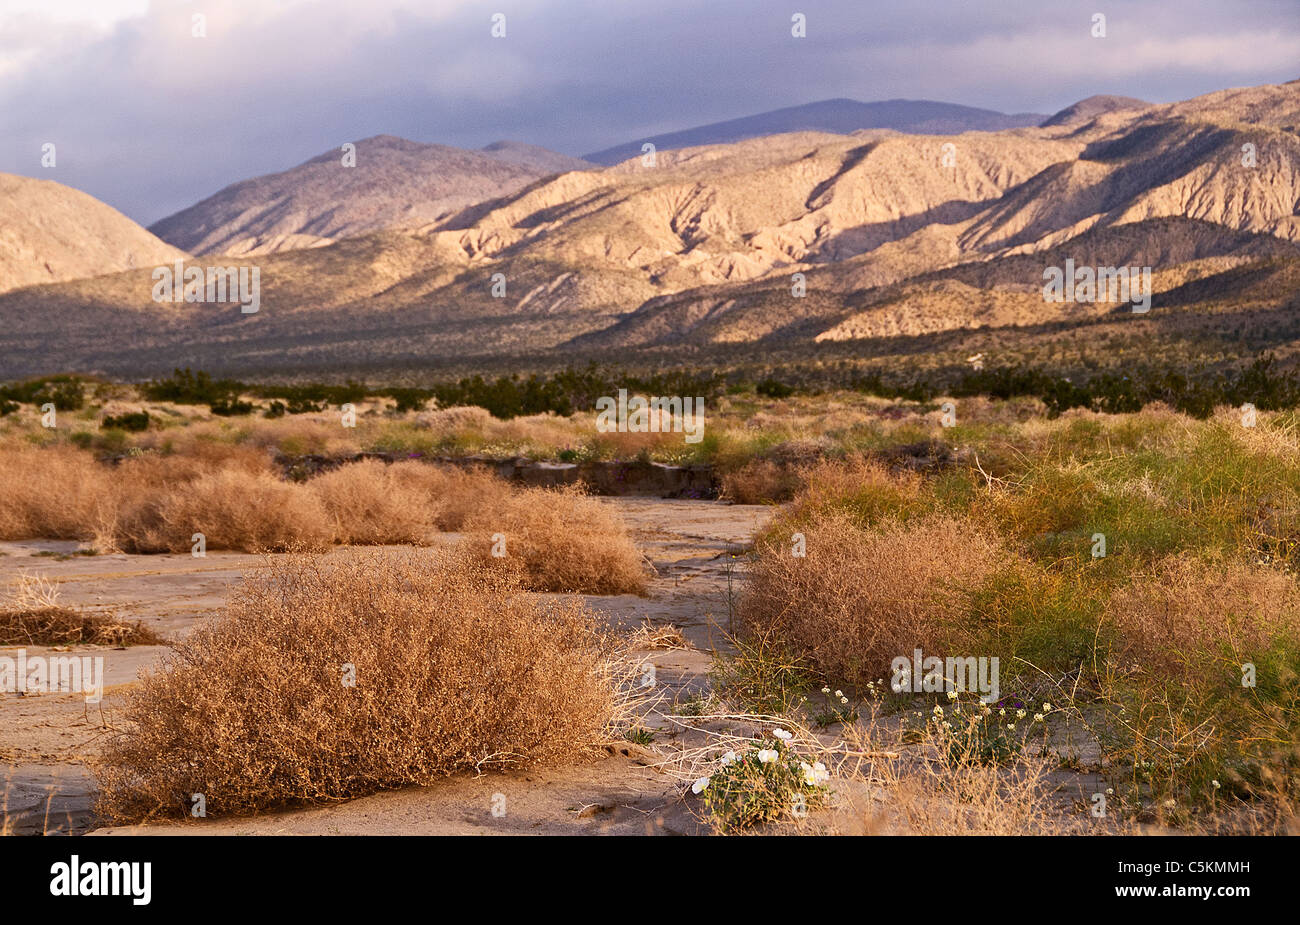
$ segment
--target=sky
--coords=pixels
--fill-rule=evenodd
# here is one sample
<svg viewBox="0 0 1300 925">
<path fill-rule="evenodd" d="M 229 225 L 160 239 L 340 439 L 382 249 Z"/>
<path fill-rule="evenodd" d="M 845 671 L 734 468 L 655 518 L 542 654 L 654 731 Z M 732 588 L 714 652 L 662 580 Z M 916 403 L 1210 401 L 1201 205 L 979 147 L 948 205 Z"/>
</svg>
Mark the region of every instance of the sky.
<svg viewBox="0 0 1300 925">
<path fill-rule="evenodd" d="M 1229 87 L 1284 82 L 1300 76 L 1300 0 L 574 0 L 0 0 L 0 171 L 62 182 L 98 197 L 146 226 L 241 179 L 289 168 L 346 142 L 382 134 L 472 148 L 508 138 L 577 156 L 641 137 L 827 98 L 940 100 L 1008 112 L 1053 112 L 1089 95 L 1107 92 L 1166 103 Z M 806 17 L 806 37 L 791 35 L 793 14 Z M 55 166 L 41 166 L 45 144 L 55 144 Z M 1092 36 L 1096 12 L 1105 14 L 1105 37 Z M 496 13 L 504 16 L 504 37 L 492 36 Z M 204 16 L 205 35 L 195 36 L 195 15 Z"/>
</svg>

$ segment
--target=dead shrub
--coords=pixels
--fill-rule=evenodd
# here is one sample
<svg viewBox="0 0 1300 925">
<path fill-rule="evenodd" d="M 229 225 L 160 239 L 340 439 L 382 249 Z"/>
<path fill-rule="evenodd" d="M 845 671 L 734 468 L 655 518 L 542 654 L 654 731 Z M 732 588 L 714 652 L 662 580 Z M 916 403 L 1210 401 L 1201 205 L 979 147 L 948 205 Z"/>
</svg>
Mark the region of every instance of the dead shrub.
<svg viewBox="0 0 1300 925">
<path fill-rule="evenodd" d="M 905 515 L 918 503 L 923 485 L 922 477 L 912 472 L 893 472 L 876 460 L 860 457 L 852 457 L 844 460 L 824 460 L 801 470 L 801 477 L 805 487 L 792 504 L 792 517 L 799 518 L 834 511 L 850 514 L 861 524 L 871 524 L 884 517 Z"/>
<path fill-rule="evenodd" d="M 207 549 L 232 549 L 252 552 L 323 549 L 331 543 L 334 531 L 318 498 L 297 484 L 286 483 L 269 473 L 252 473 L 239 469 L 220 469 L 177 484 L 152 484 L 140 477 L 129 483 L 120 492 L 115 536 L 120 547 L 129 553 L 185 552 L 192 548 L 194 533 L 203 533 Z"/>
<path fill-rule="evenodd" d="M 293 803 L 340 801 L 384 789 L 432 783 L 440 777 L 466 770 L 503 769 L 582 758 L 598 746 L 621 710 L 617 665 L 591 614 L 576 600 L 541 600 L 522 594 L 511 577 L 446 551 L 422 550 L 323 558 L 293 555 L 247 575 L 218 621 L 200 628 L 165 658 L 162 669 L 145 677 L 125 708 L 129 729 L 110 743 L 96 769 L 100 784 L 98 811 L 112 821 L 135 821 L 154 814 L 183 815 L 194 793 L 204 793 L 209 814 L 245 813 Z"/>
<path fill-rule="evenodd" d="M 466 524 L 468 548 L 483 561 L 521 573 L 524 586 L 534 591 L 573 592 L 592 594 L 644 594 L 648 586 L 647 565 L 628 534 L 624 520 L 614 508 L 586 495 L 580 486 L 557 489 L 528 488 L 514 492 L 493 507 L 482 509 L 471 516 Z M 504 556 L 495 557 L 492 553 L 497 533 L 504 537 Z"/>
<path fill-rule="evenodd" d="M 473 512 L 502 508 L 511 494 L 511 486 L 487 470 L 402 461 L 388 465 L 376 460 L 364 460 L 321 475 L 305 486 L 280 480 L 266 452 L 256 447 L 193 439 L 182 453 L 144 452 L 111 466 L 97 462 L 89 452 L 66 447 L 0 449 L 0 539 L 73 539 L 92 542 L 98 548 L 136 553 L 189 551 L 194 533 L 204 533 L 207 548 L 252 551 L 321 550 L 332 541 L 354 544 L 426 543 L 436 531 L 460 531 Z"/>
<path fill-rule="evenodd" d="M 139 621 L 125 622 L 107 614 L 84 613 L 62 605 L 59 600 L 58 586 L 38 574 L 22 573 L 9 582 L 4 600 L 0 600 L 0 645 L 43 645 L 56 646 L 89 644 L 118 646 L 163 643 L 162 639 Z"/>
<path fill-rule="evenodd" d="M 424 465 L 421 474 L 421 482 L 426 492 L 438 499 L 435 523 L 440 530 L 454 532 L 465 531 L 467 522 L 475 512 L 495 510 L 503 506 L 512 495 L 512 486 L 489 470 L 454 466 Z"/>
<path fill-rule="evenodd" d="M 308 483 L 333 521 L 336 542 L 352 544 L 425 543 L 439 530 L 454 532 L 461 530 L 472 511 L 498 509 L 512 493 L 509 484 L 487 471 L 409 461 L 386 464 L 378 460 L 362 460 L 322 474 Z"/>
<path fill-rule="evenodd" d="M 255 447 L 224 443 L 213 440 L 192 440 L 185 448 L 184 452 L 148 453 L 127 458 L 119 464 L 119 469 L 136 469 L 169 483 L 192 480 L 205 473 L 220 469 L 236 469 L 251 474 L 272 472 L 271 457 L 266 451 Z"/>
<path fill-rule="evenodd" d="M 969 519 L 944 515 L 929 515 L 904 523 L 888 518 L 873 528 L 861 527 L 855 517 L 839 512 L 816 513 L 798 526 L 805 536 L 806 556 L 794 556 L 791 535 L 779 527 L 771 530 L 759 545 L 747 586 L 738 601 L 737 619 L 741 636 L 763 639 L 807 661 L 829 679 L 859 684 L 887 677 L 892 658 L 910 655 L 916 647 L 940 657 L 955 639 L 968 609 L 970 592 L 997 569 L 1004 554 L 1000 546 Z"/>
<path fill-rule="evenodd" d="M 0 539 L 15 540 L 36 538 L 86 540 L 95 536 L 97 523 L 106 515 L 109 503 L 109 475 L 88 452 L 69 447 L 14 447 L 0 449 Z"/>
<path fill-rule="evenodd" d="M 425 543 L 436 530 L 438 500 L 435 488 L 425 476 L 426 465 L 415 462 L 398 462 L 390 465 L 378 460 L 363 460 L 343 466 L 313 478 L 307 487 L 320 501 L 333 524 L 334 540 L 340 543 L 357 545 Z"/>
<path fill-rule="evenodd" d="M 0 645 L 39 645 L 52 646 L 87 645 L 119 646 L 161 644 L 165 641 L 139 621 L 123 622 L 110 615 L 84 613 L 65 607 L 48 607 L 29 610 L 11 610 L 0 606 Z"/>
<path fill-rule="evenodd" d="M 625 643 L 628 649 L 633 651 L 652 650 L 685 650 L 691 647 L 677 626 L 670 623 L 656 623 L 644 619 L 635 629 L 626 635 Z"/>
<path fill-rule="evenodd" d="M 719 498 L 738 504 L 758 504 L 781 503 L 791 500 L 805 484 L 801 471 L 793 466 L 782 464 L 766 459 L 754 459 L 738 469 L 722 473 Z"/>
<path fill-rule="evenodd" d="M 1206 561 L 1187 555 L 1167 558 L 1111 595 L 1104 612 L 1104 625 L 1111 633 L 1118 662 L 1123 666 L 1136 665 L 1153 676 L 1197 688 L 1217 678 L 1239 683 L 1241 662 L 1254 659 L 1276 646 L 1300 647 L 1300 591 L 1293 577 L 1277 570 L 1234 561 Z"/>
<path fill-rule="evenodd" d="M 483 431 L 490 427 L 496 420 L 487 409 L 476 406 L 452 406 L 427 411 L 417 415 L 416 420 L 436 433 L 444 433 L 466 431 Z"/>
</svg>

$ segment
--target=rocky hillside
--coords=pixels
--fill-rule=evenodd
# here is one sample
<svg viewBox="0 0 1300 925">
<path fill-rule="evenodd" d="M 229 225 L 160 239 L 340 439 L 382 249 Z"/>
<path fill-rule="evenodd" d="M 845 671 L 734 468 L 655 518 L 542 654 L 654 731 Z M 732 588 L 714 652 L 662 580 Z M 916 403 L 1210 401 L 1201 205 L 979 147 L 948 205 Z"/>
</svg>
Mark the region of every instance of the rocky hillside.
<svg viewBox="0 0 1300 925">
<path fill-rule="evenodd" d="M 150 230 L 166 241 L 194 253 L 250 256 L 328 244 L 337 239 L 385 229 L 423 225 L 476 202 L 508 195 L 549 174 L 592 167 L 588 163 L 533 146 L 500 141 L 478 152 L 387 136 L 378 136 L 355 143 L 355 166 L 345 166 L 343 150 L 328 151 L 290 170 L 239 182 L 186 209 L 154 224 Z"/>
<path fill-rule="evenodd" d="M 0 292 L 17 288 L 113 273 L 134 268 L 170 262 L 185 255 L 107 205 L 86 194 L 59 183 L 0 173 Z"/>
<path fill-rule="evenodd" d="M 954 135 L 801 132 L 660 152 L 653 167 L 636 158 L 608 168 L 556 173 L 419 224 L 335 240 L 326 246 L 245 256 L 262 270 L 262 312 L 243 318 L 220 306 L 163 307 L 150 302 L 147 272 L 127 273 L 0 297 L 0 358 L 26 364 L 153 372 L 182 361 L 216 371 L 472 368 L 519 359 L 628 358 L 640 352 L 674 360 L 721 350 L 767 357 L 790 351 L 869 353 L 905 348 L 920 355 L 1028 348 L 1082 363 L 1114 360 L 1103 343 L 1141 343 L 1138 353 L 1186 348 L 1220 361 L 1260 348 L 1300 357 L 1300 318 L 1290 282 L 1300 261 L 1300 82 L 1286 85 L 1236 89 L 1166 106 L 1084 101 L 1048 125 Z M 1150 312 L 1139 317 L 1114 305 L 1044 302 L 1043 271 L 1068 260 L 1078 265 L 1151 267 L 1154 289 Z M 136 332 L 129 343 L 113 346 L 99 331 Z M 57 337 L 40 320 L 59 317 Z"/>
</svg>

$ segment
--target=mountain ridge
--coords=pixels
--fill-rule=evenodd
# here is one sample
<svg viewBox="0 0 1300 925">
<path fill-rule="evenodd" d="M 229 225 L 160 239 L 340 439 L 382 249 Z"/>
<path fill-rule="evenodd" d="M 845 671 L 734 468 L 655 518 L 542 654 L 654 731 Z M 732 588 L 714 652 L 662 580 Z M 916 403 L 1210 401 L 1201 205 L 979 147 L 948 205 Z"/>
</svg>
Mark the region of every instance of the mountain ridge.
<svg viewBox="0 0 1300 925">
<path fill-rule="evenodd" d="M 0 358 L 6 369 L 32 371 L 44 364 L 152 374 L 181 362 L 215 371 L 474 367 L 522 357 L 697 356 L 719 351 L 816 356 L 831 350 L 853 356 L 907 349 L 1074 357 L 1113 338 L 1153 352 L 1184 341 L 1221 362 L 1235 350 L 1273 349 L 1286 363 L 1300 362 L 1300 317 L 1292 285 L 1300 265 L 1300 83 L 1225 90 L 1170 105 L 1083 107 L 1057 124 L 954 135 L 921 135 L 874 129 L 845 134 L 808 131 L 663 151 L 650 166 L 637 157 L 611 167 L 553 173 L 425 221 L 242 258 L 261 267 L 262 311 L 247 317 L 226 306 L 154 304 L 147 268 L 0 294 Z M 1041 295 L 1043 268 L 1068 258 L 1083 266 L 1151 266 L 1154 292 L 1149 316 L 1102 304 L 1050 304 Z M 422 145 L 393 140 L 418 156 Z M 512 157 L 534 154 L 506 144 Z M 57 311 L 57 332 L 45 320 Z"/>
<path fill-rule="evenodd" d="M 1039 114 L 1006 114 L 990 110 L 937 101 L 896 99 L 866 103 L 846 98 L 832 98 L 650 136 L 584 155 L 584 159 L 607 167 L 642 154 L 642 144 L 651 143 L 659 150 L 736 142 L 766 135 L 808 131 L 848 134 L 858 130 L 883 129 L 928 134 L 953 134 L 975 130 L 996 130 L 1037 125 L 1047 116 Z"/>
<path fill-rule="evenodd" d="M 110 206 L 78 190 L 53 181 L 0 173 L 0 291 L 108 274 L 140 266 L 167 263 L 189 255 L 169 245 Z"/>
<path fill-rule="evenodd" d="M 346 167 L 342 150 L 325 152 L 287 170 L 235 182 L 192 206 L 157 221 L 148 229 L 163 240 L 193 253 L 252 256 L 300 247 L 319 247 L 341 238 L 386 229 L 423 224 L 472 204 L 513 192 L 542 177 L 568 169 L 586 169 L 592 165 L 538 147 L 514 142 L 497 142 L 479 151 L 413 141 L 391 135 L 378 135 L 355 142 L 355 165 Z"/>
</svg>

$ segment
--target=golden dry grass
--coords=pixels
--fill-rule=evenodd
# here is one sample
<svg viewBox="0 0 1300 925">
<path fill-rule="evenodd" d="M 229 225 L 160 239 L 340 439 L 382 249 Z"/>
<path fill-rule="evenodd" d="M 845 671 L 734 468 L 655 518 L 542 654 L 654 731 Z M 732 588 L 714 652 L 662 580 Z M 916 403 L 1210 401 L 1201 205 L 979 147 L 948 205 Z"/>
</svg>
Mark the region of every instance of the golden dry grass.
<svg viewBox="0 0 1300 925">
<path fill-rule="evenodd" d="M 96 525 L 108 513 L 105 506 L 110 486 L 110 474 L 87 453 L 67 446 L 47 448 L 27 447 L 7 447 L 0 450 L 0 539 L 14 540 L 38 537 L 50 539 L 84 539 L 93 534 Z"/>
<path fill-rule="evenodd" d="M 1241 664 L 1278 644 L 1300 646 L 1300 590 L 1294 577 L 1275 569 L 1232 560 L 1205 560 L 1188 555 L 1171 556 L 1113 593 L 1104 610 L 1104 627 L 1111 631 L 1120 664 L 1137 665 L 1154 676 L 1192 686 L 1239 678 Z"/>
<path fill-rule="evenodd" d="M 389 465 L 377 460 L 361 460 L 324 473 L 311 480 L 309 490 L 319 499 L 331 521 L 335 542 L 358 545 L 389 544 L 424 544 L 437 530 L 436 522 L 439 500 L 429 479 L 422 478 L 432 468 L 419 463 L 401 462 Z"/>
<path fill-rule="evenodd" d="M 106 819 L 124 821 L 186 813 L 196 792 L 204 794 L 208 815 L 251 812 L 285 804 L 342 800 L 383 789 L 425 784 L 458 771 L 511 768 L 581 758 L 598 746 L 621 710 L 616 655 L 589 612 L 576 600 L 541 600 L 521 594 L 514 578 L 452 553 L 424 550 L 365 554 L 344 559 L 296 556 L 274 562 L 245 578 L 220 618 L 180 644 L 161 670 L 145 678 L 125 709 L 126 729 L 108 747 L 96 770 L 101 787 L 98 810 Z"/>
<path fill-rule="evenodd" d="M 523 489 L 515 492 L 495 507 L 482 509 L 470 516 L 466 524 L 468 549 L 483 561 L 520 573 L 524 586 L 531 590 L 596 594 L 644 594 L 648 586 L 648 565 L 633 543 L 623 519 L 613 507 L 585 494 L 580 486 L 557 489 Z M 505 555 L 493 556 L 494 548 Z"/>
<path fill-rule="evenodd" d="M 296 484 L 285 482 L 270 473 L 250 473 L 240 469 L 219 469 L 175 485 L 153 487 L 139 484 L 138 490 L 120 502 L 118 523 L 114 532 L 118 545 L 128 553 L 187 552 L 195 545 L 194 534 L 202 534 L 206 548 L 257 551 L 318 550 L 331 544 L 335 533 L 326 511 L 315 495 Z"/>
<path fill-rule="evenodd" d="M 941 657 L 958 632 L 970 592 L 998 568 L 1006 552 L 969 518 L 934 514 L 905 523 L 889 519 L 867 529 L 845 513 L 819 512 L 809 515 L 800 525 L 806 544 L 805 556 L 796 556 L 793 534 L 770 533 L 759 546 L 748 584 L 740 597 L 737 616 L 741 634 L 748 638 L 780 640 L 782 648 L 836 682 L 860 684 L 886 677 L 893 658 L 910 655 L 916 647 Z"/>
</svg>

